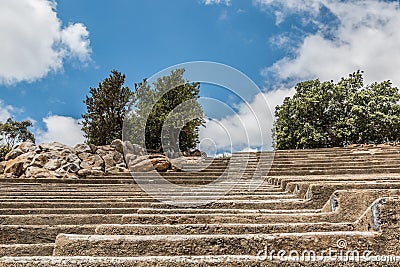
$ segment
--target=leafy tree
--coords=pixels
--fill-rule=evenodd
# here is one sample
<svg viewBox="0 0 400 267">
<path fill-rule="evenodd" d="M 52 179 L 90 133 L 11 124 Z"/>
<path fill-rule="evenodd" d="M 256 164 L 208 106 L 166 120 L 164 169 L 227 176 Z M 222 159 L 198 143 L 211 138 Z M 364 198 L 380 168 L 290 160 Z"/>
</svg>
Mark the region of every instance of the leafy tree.
<svg viewBox="0 0 400 267">
<path fill-rule="evenodd" d="M 32 126 L 32 121 L 26 120 L 20 122 L 16 121 L 9 117 L 5 123 L 0 122 L 0 160 L 4 160 L 4 156 L 18 143 L 21 142 L 30 141 L 35 142 L 34 135 L 27 128 Z"/>
<path fill-rule="evenodd" d="M 112 70 L 110 76 L 99 83 L 98 88 L 90 88 L 90 96 L 86 96 L 85 102 L 88 112 L 82 115 L 83 120 L 82 125 L 83 125 L 82 129 L 85 133 L 88 143 L 96 145 L 103 145 L 110 144 L 113 140 L 122 138 L 122 129 L 128 102 L 132 100 L 133 94 L 129 87 L 124 86 L 126 76 L 115 70 Z"/>
<path fill-rule="evenodd" d="M 5 123 L 0 123 L 0 141 L 4 144 L 11 148 L 16 144 L 20 142 L 30 141 L 35 142 L 35 139 L 33 133 L 31 133 L 27 128 L 32 126 L 32 122 L 28 120 L 25 120 L 20 122 L 16 121 L 9 117 Z"/>
<path fill-rule="evenodd" d="M 132 104 L 132 111 L 127 121 L 126 134 L 127 138 L 134 143 L 145 145 L 148 150 L 152 151 L 174 153 L 177 147 L 182 151 L 187 151 L 195 147 L 198 142 L 198 127 L 204 124 L 204 116 L 202 108 L 198 102 L 200 86 L 200 83 L 191 83 L 183 78 L 184 69 L 176 69 L 168 76 L 162 77 L 156 80 L 152 86 L 148 84 L 147 80 L 135 85 L 136 90 L 134 100 Z M 145 135 L 141 135 L 141 129 L 145 129 Z"/>
<path fill-rule="evenodd" d="M 297 93 L 291 98 L 286 98 L 281 106 L 277 106 L 275 113 L 276 119 L 273 131 L 274 145 L 276 149 L 293 149 L 327 147 L 339 147 L 348 145 L 352 143 L 380 143 L 400 140 L 400 106 L 398 102 L 400 98 L 400 92 L 388 81 L 364 86 L 362 72 L 357 71 L 342 79 L 336 84 L 332 81 L 322 82 L 314 80 L 298 83 L 295 88 Z"/>
</svg>

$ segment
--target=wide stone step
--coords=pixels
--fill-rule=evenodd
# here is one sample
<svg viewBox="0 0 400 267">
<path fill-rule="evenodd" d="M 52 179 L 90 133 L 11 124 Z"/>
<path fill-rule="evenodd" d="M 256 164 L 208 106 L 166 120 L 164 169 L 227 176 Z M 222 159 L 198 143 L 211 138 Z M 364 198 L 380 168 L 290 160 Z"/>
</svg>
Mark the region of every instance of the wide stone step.
<svg viewBox="0 0 400 267">
<path fill-rule="evenodd" d="M 123 198 L 119 197 L 117 198 L 114 196 L 106 198 L 99 198 L 95 196 L 91 197 L 83 198 L 83 196 L 73 196 L 69 197 L 61 196 L 46 196 L 34 197 L 30 196 L 26 197 L 22 196 L 18 196 L 6 197 L 2 196 L 0 199 L 0 208 L 2 204 L 10 204 L 12 203 L 16 205 L 19 203 L 49 203 L 47 202 L 56 203 L 94 203 L 92 202 L 100 203 L 104 203 L 143 202 L 154 202 L 155 199 L 140 195 L 135 197 L 127 196 Z M 298 198 L 295 194 L 275 195 L 253 195 L 247 194 L 245 195 L 226 195 L 219 198 L 219 199 L 242 200 L 246 200 L 281 199 L 289 199 Z M 196 199 L 200 198 L 204 199 L 215 198 L 214 196 L 204 195 L 205 196 L 197 195 L 184 197 L 187 199 Z"/>
<path fill-rule="evenodd" d="M 0 244 L 0 257 L 7 256 L 48 256 L 53 254 L 54 244 L 55 243 L 40 243 L 36 244 Z"/>
<path fill-rule="evenodd" d="M 1 203 L 0 214 L 45 214 L 63 214 L 70 213 L 79 214 L 88 213 L 111 214 L 124 213 L 124 214 L 136 212 L 138 208 L 145 207 L 163 208 L 174 207 L 166 203 L 156 202 L 137 202 L 127 203 L 124 202 L 120 203 L 23 203 L 19 204 L 9 203 Z M 275 200 L 218 200 L 203 206 L 209 208 L 239 208 L 246 209 L 250 208 L 257 209 L 278 209 L 282 207 L 294 209 L 307 208 L 314 206 L 308 201 L 300 199 L 277 199 Z M 190 203 L 185 197 L 183 200 L 187 206 L 198 206 L 197 202 Z M 200 198 L 200 200 L 206 200 L 208 199 Z"/>
<path fill-rule="evenodd" d="M 277 176 L 266 178 L 272 185 L 279 186 L 285 190 L 287 184 L 291 182 L 308 181 L 324 182 L 328 182 L 343 181 L 343 180 L 348 181 L 377 181 L 400 180 L 400 174 L 389 174 L 391 175 L 385 174 L 369 174 L 367 175 L 347 175 L 323 176 L 323 175 L 316 177 L 317 176 L 297 177 L 277 177 Z"/>
<path fill-rule="evenodd" d="M 83 267 L 104 266 L 127 267 L 146 267 L 150 266 L 157 267 L 173 266 L 180 267 L 214 266 L 225 267 L 237 266 L 238 267 L 247 267 L 251 266 L 264 267 L 274 267 L 278 266 L 287 267 L 297 266 L 298 260 L 289 260 L 283 261 L 276 256 L 271 259 L 262 255 L 258 256 L 250 255 L 209 255 L 207 256 L 164 256 L 112 257 L 66 256 L 62 257 L 58 256 L 26 257 L 8 257 L 0 258 L 0 266 L 5 267 L 20 267 L 24 266 L 35 267 L 62 267 L 79 266 Z M 349 262 L 348 260 L 338 261 L 329 257 L 321 257 L 316 257 L 315 261 L 309 261 L 301 262 L 301 266 L 308 267 L 315 267 L 319 266 L 330 267 L 365 267 L 366 263 L 361 256 L 361 261 Z M 381 261 L 376 257 L 371 257 L 368 262 L 377 267 L 391 267 L 397 266 L 400 259 L 396 262 L 385 262 Z"/>
<path fill-rule="evenodd" d="M 95 214 L 97 213 L 70 214 L 33 214 L 11 215 L 0 215 L 0 224 L 5 225 L 50 225 L 54 226 L 61 225 L 78 225 L 101 224 L 109 224 L 122 223 L 122 218 L 124 214 Z"/>
<path fill-rule="evenodd" d="M 300 199 L 274 199 L 272 200 L 217 200 L 202 206 L 204 208 L 220 208 L 253 209 L 309 209 L 319 205 L 311 201 Z M 176 205 L 169 205 L 165 203 L 153 203 L 150 207 L 157 208 L 172 208 Z M 199 205 L 195 202 L 192 203 L 185 199 L 185 203 L 179 203 L 184 204 L 187 207 Z"/>
<path fill-rule="evenodd" d="M 331 195 L 334 191 L 341 190 L 352 190 L 357 189 L 361 190 L 366 189 L 372 189 L 376 190 L 385 189 L 389 190 L 392 189 L 400 189 L 400 181 L 394 181 L 381 183 L 373 182 L 359 182 L 337 181 L 339 182 L 312 183 L 308 182 L 294 183 L 290 183 L 286 186 L 286 190 L 301 197 L 308 198 L 312 198 L 316 196 L 326 198 Z"/>
<path fill-rule="evenodd" d="M 265 249 L 269 244 L 273 244 L 271 248 L 277 251 L 285 249 L 308 249 L 311 247 L 325 250 L 336 244 L 339 239 L 348 240 L 346 245 L 348 249 L 356 249 L 360 251 L 364 251 L 376 247 L 380 236 L 378 233 L 366 232 L 345 231 L 341 232 L 320 232 L 298 233 L 272 234 L 218 235 L 104 235 L 77 235 L 61 234 L 57 236 L 56 243 L 53 256 L 114 256 L 125 257 L 134 256 L 203 255 L 258 255 L 259 251 Z"/>
<path fill-rule="evenodd" d="M 139 208 L 137 211 L 138 214 L 182 214 L 180 215 L 187 214 L 227 214 L 229 215 L 236 214 L 282 214 L 289 213 L 294 216 L 298 213 L 320 213 L 322 210 L 314 209 L 301 209 L 297 210 L 291 209 L 273 209 L 275 210 L 269 209 L 220 209 L 214 208 L 210 209 L 198 208 L 172 208 L 168 209 L 156 208 Z"/>
<path fill-rule="evenodd" d="M 398 167 L 396 168 L 379 168 L 367 169 L 361 168 L 343 169 L 337 168 L 339 169 L 332 169 L 322 170 L 318 169 L 312 170 L 292 170 L 294 171 L 288 170 L 272 170 L 267 174 L 270 176 L 296 175 L 325 175 L 332 174 L 330 175 L 339 174 L 358 174 L 381 173 L 400 173 L 400 171 Z"/>
<path fill-rule="evenodd" d="M 93 214 L 91 215 L 98 214 L 127 214 L 136 213 L 138 207 L 134 208 L 67 208 L 69 209 L 63 208 L 29 208 L 21 209 L 23 208 L 17 209 L 0 209 L 0 215 L 18 215 L 37 214 L 35 215 L 42 214 Z M 1 221 L 1 216 L 0 219 Z"/>
<path fill-rule="evenodd" d="M 122 225 L 99 225 L 96 229 L 96 234 L 101 235 L 199 235 L 204 234 L 208 235 L 229 234 L 250 234 L 267 233 L 265 234 L 288 232 L 299 232 L 322 231 L 350 231 L 354 230 L 354 226 L 350 223 L 301 223 L 267 224 L 189 224 L 167 225 L 163 224 L 155 225 L 144 224 Z"/>
<path fill-rule="evenodd" d="M 395 164 L 380 164 L 380 165 L 369 162 L 366 162 L 365 165 L 361 164 L 336 164 L 338 163 L 327 165 L 321 166 L 317 166 L 313 164 L 309 164 L 304 166 L 286 166 L 282 165 L 278 167 L 279 166 L 273 166 L 270 171 L 278 171 L 282 170 L 291 171 L 296 171 L 309 170 L 307 171 L 317 170 L 326 171 L 334 169 L 340 169 L 357 170 L 362 169 L 367 170 L 386 168 L 395 168 L 399 166 L 400 162 Z"/>
<path fill-rule="evenodd" d="M 89 200 L 97 198 L 102 199 L 116 199 L 114 200 L 122 199 L 149 198 L 150 196 L 145 192 L 141 193 L 123 194 L 117 194 L 113 195 L 111 191 L 109 194 L 105 193 L 101 193 L 97 194 L 93 193 L 86 198 L 85 197 L 85 193 L 63 193 L 58 194 L 56 192 L 52 193 L 31 193 L 16 193 L 0 196 L 4 199 L 26 199 L 55 198 L 75 198 L 80 199 L 84 198 Z M 233 198 L 236 196 L 261 196 L 269 197 L 267 196 L 291 195 L 281 189 L 276 188 L 275 190 L 265 189 L 253 191 L 246 188 L 247 189 L 230 191 L 225 195 Z M 210 192 L 205 191 L 185 192 L 171 192 L 166 191 L 157 193 L 161 196 L 165 195 L 178 196 L 209 196 Z M 212 191 L 214 192 L 225 193 L 225 191 Z"/>
<path fill-rule="evenodd" d="M 64 209 L 68 212 L 68 209 L 114 209 L 119 208 L 123 209 L 132 208 L 146 207 L 150 206 L 154 203 L 156 203 L 154 199 L 149 199 L 149 201 L 121 202 L 89 202 L 85 203 L 75 202 L 10 202 L 0 203 L 0 211 L 8 209 L 33 209 L 31 210 L 40 209 Z"/>
<path fill-rule="evenodd" d="M 309 212 L 301 213 L 297 212 L 291 213 L 286 212 L 281 214 L 279 211 L 275 213 L 270 212 L 262 213 L 245 213 L 235 214 L 223 213 L 201 214 L 131 214 L 122 217 L 122 224 L 169 224 L 173 225 L 178 224 L 211 224 L 234 223 L 240 224 L 257 223 L 269 223 L 267 224 L 280 223 L 323 222 L 352 222 L 354 218 L 351 220 L 345 220 L 341 217 L 336 216 L 334 213 L 327 213 Z"/>
<path fill-rule="evenodd" d="M 45 242 L 54 243 L 56 236 L 61 233 L 76 234 L 95 234 L 96 225 L 0 225 L 0 233 L 1 231 L 0 240 L 0 244 L 30 244 L 41 243 Z"/>
</svg>

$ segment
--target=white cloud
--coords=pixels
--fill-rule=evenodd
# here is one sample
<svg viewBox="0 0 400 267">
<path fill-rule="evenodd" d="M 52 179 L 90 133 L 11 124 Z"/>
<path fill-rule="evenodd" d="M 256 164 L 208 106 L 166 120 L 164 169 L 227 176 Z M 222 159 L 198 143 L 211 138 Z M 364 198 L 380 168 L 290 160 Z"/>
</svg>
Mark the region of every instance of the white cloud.
<svg viewBox="0 0 400 267">
<path fill-rule="evenodd" d="M 292 14 L 301 13 L 307 13 L 308 16 L 317 16 L 319 12 L 320 8 L 324 1 L 322 0 L 253 0 L 254 4 L 264 10 L 272 10 L 276 17 L 276 24 L 278 25 L 282 23 L 286 17 Z"/>
<path fill-rule="evenodd" d="M 238 105 L 238 113 L 223 118 L 219 120 L 207 120 L 206 128 L 200 128 L 200 140 L 213 140 L 201 143 L 201 149 L 211 154 L 218 153 L 218 151 L 253 151 L 257 148 L 263 147 L 261 150 L 272 149 L 272 140 L 271 131 L 273 124 L 273 115 L 276 106 L 282 104 L 285 97 L 294 95 L 294 88 L 289 89 L 281 88 L 283 89 L 272 90 L 265 93 L 260 93 L 254 97 L 251 103 Z M 266 105 L 266 100 L 269 105 Z"/>
<path fill-rule="evenodd" d="M 62 30 L 61 35 L 61 42 L 66 45 L 67 49 L 67 54 L 66 55 L 78 58 L 81 62 L 87 62 L 90 58 L 90 43 L 88 37 L 89 33 L 84 25 L 80 23 L 75 23 L 77 24 L 72 24 L 66 28 Z"/>
<path fill-rule="evenodd" d="M 304 80 L 318 77 L 322 80 L 338 79 L 358 69 L 365 71 L 366 83 L 391 79 L 396 86 L 400 86 L 400 77 L 397 72 L 400 67 L 400 33 L 398 29 L 400 24 L 400 10 L 397 2 L 392 2 L 373 0 L 358 1 L 354 0 L 344 1 L 327 0 L 323 1 L 314 0 L 307 3 L 309 1 L 279 0 L 275 1 L 265 0 L 258 0 L 257 3 L 270 8 L 278 5 L 282 8 L 276 11 L 287 16 L 296 12 L 305 12 L 316 17 L 320 14 L 320 6 L 324 5 L 337 20 L 337 27 L 329 27 L 328 22 L 321 20 L 312 21 L 318 28 L 318 32 L 308 34 L 294 49 L 294 56 L 287 56 L 276 62 L 271 66 L 263 70 L 264 75 L 273 74 L 279 80 Z"/>
<path fill-rule="evenodd" d="M 230 6 L 231 4 L 231 0 L 203 0 L 202 2 L 206 5 L 211 5 L 215 4 L 220 5 L 218 4 L 223 4 L 227 6 Z"/>
<path fill-rule="evenodd" d="M 0 122 L 5 122 L 8 118 L 12 117 L 13 112 L 15 112 L 15 107 L 14 107 L 10 105 L 6 105 L 3 100 L 0 99 Z"/>
<path fill-rule="evenodd" d="M 42 119 L 48 129 L 45 131 L 37 131 L 36 136 L 37 143 L 48 143 L 56 141 L 70 146 L 73 146 L 79 143 L 83 143 L 85 141 L 84 134 L 81 129 L 83 127 L 77 123 L 80 121 L 71 117 L 52 115 Z"/>
<path fill-rule="evenodd" d="M 63 61 L 68 58 L 76 58 L 81 61 L 84 62 L 90 59 L 91 48 L 88 37 L 89 33 L 83 24 L 78 23 L 63 27 L 61 22 L 57 16 L 55 2 L 50 0 L 26 0 L 10 1 L 0 0 L 0 33 L 2 40 L 0 43 L 0 83 L 7 84 L 11 84 L 22 81 L 33 81 L 41 78 L 45 76 L 50 72 L 62 69 Z"/>
</svg>

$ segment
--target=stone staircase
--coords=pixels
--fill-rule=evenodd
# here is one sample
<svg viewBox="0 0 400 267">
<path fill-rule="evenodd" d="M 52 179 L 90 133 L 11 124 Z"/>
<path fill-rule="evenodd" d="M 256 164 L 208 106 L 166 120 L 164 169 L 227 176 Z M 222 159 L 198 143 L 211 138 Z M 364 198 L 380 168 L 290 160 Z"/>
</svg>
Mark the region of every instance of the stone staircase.
<svg viewBox="0 0 400 267">
<path fill-rule="evenodd" d="M 236 153 L 230 158 L 206 159 L 200 164 L 186 164 L 181 172 L 163 172 L 161 185 L 156 173 L 132 173 L 122 173 L 100 177 L 90 176 L 85 179 L 21 179 L 5 178 L 0 180 L 0 266 L 398 266 L 400 262 L 400 249 L 400 147 L 379 147 L 351 149 L 347 148 L 246 153 Z M 160 201 L 164 195 L 172 196 L 190 202 L 198 199 L 209 200 L 204 205 L 183 207 Z M 225 175 L 229 178 L 220 182 L 230 190 L 216 200 L 205 185 L 215 182 Z M 159 188 L 159 199 L 148 195 L 137 181 L 148 183 L 151 187 Z M 162 191 L 168 183 L 193 188 L 193 192 L 183 193 L 179 190 Z M 294 256 L 305 253 L 311 258 L 287 258 L 290 253 Z M 356 258 L 342 258 L 348 253 L 352 255 L 357 252 L 362 256 Z"/>
</svg>

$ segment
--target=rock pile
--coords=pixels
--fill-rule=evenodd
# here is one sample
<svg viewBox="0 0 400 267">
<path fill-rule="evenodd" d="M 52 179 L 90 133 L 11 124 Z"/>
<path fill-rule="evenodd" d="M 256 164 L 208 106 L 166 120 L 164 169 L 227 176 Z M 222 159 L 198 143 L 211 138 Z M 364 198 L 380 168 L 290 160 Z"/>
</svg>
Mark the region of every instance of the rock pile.
<svg viewBox="0 0 400 267">
<path fill-rule="evenodd" d="M 145 150 L 138 145 L 132 144 L 128 141 L 114 140 L 110 145 L 98 146 L 83 144 L 79 144 L 74 147 L 70 147 L 57 142 L 37 145 L 31 142 L 24 142 L 17 146 L 7 154 L 4 161 L 0 163 L 0 175 L 9 178 L 13 177 L 28 178 L 45 178 L 49 177 L 66 178 L 78 178 L 85 177 L 89 175 L 98 176 L 108 174 L 132 171 L 135 172 L 143 172 L 155 170 L 162 172 L 172 170 L 172 165 L 170 161 L 166 156 L 159 154 L 146 155 Z"/>
</svg>

